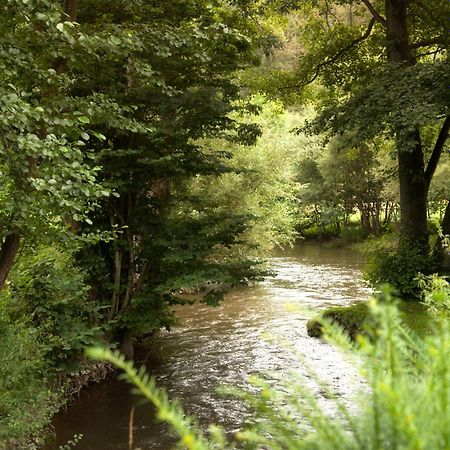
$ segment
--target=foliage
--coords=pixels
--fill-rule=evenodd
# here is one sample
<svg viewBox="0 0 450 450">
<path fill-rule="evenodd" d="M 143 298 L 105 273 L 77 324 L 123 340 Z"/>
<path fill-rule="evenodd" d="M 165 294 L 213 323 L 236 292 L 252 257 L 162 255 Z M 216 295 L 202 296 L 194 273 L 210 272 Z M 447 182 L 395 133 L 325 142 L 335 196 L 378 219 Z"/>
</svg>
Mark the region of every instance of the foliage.
<svg viewBox="0 0 450 450">
<path fill-rule="evenodd" d="M 247 215 L 250 219 L 249 228 L 241 238 L 242 242 L 241 248 L 236 249 L 239 253 L 255 256 L 266 256 L 274 246 L 281 246 L 292 243 L 296 236 L 295 229 L 299 219 L 299 206 L 295 194 L 299 187 L 296 178 L 296 167 L 302 155 L 310 151 L 316 143 L 314 139 L 309 139 L 305 136 L 291 134 L 290 131 L 296 122 L 309 115 L 309 111 L 289 111 L 284 109 L 280 102 L 269 101 L 261 95 L 252 97 L 251 104 L 260 110 L 256 116 L 248 114 L 237 119 L 247 121 L 252 120 L 261 130 L 261 135 L 252 147 L 232 143 L 227 145 L 224 141 L 205 142 L 215 148 L 224 147 L 230 154 L 229 166 L 232 170 L 219 176 L 198 176 L 189 183 L 187 189 L 200 203 L 200 209 L 212 209 L 233 214 Z"/>
<path fill-rule="evenodd" d="M 108 338 L 119 340 L 125 333 L 145 333 L 174 324 L 173 304 L 180 302 L 179 292 L 207 287 L 201 293 L 204 301 L 216 305 L 228 287 L 260 279 L 265 272 L 253 251 L 255 244 L 246 235 L 257 215 L 242 206 L 239 211 L 208 204 L 203 193 L 198 197 L 188 192 L 197 177 L 216 177 L 241 170 L 231 164 L 229 146 L 254 143 L 261 130 L 247 120 L 259 108 L 243 100 L 234 72 L 259 62 L 259 45 L 270 40 L 270 26 L 263 32 L 241 10 L 246 5 L 223 1 L 143 2 L 139 0 L 111 2 L 102 1 L 67 2 L 6 0 L 0 7 L 0 176 L 0 280 L 1 300 L 12 326 L 20 324 L 33 330 L 48 369 L 69 371 L 80 363 L 81 349 L 96 342 L 101 331 L 111 332 Z M 280 242 L 293 222 L 291 198 L 277 212 L 284 225 L 272 221 L 268 226 Z M 260 221 L 269 208 L 258 211 Z M 253 204 L 264 201 L 260 196 Z M 272 196 L 271 207 L 277 204 Z"/>
<path fill-rule="evenodd" d="M 367 382 L 367 387 L 361 394 L 361 403 L 357 410 L 351 409 L 309 369 L 308 373 L 335 407 L 334 412 L 325 412 L 302 375 L 292 372 L 288 377 L 270 373 L 270 377 L 254 376 L 251 380 L 253 392 L 234 391 L 254 409 L 254 419 L 237 437 L 240 444 L 226 443 L 221 432 L 214 428 L 213 439 L 208 440 L 191 419 L 184 416 L 179 405 L 169 402 L 166 395 L 156 388 L 154 380 L 145 375 L 142 368 L 139 372 L 119 355 L 98 348 L 89 352 L 92 357 L 109 360 L 125 371 L 127 377 L 157 408 L 160 420 L 165 420 L 178 432 L 181 447 L 201 449 L 224 448 L 275 449 L 334 449 L 388 449 L 392 448 L 411 449 L 447 449 L 450 444 L 450 426 L 448 410 L 450 403 L 450 393 L 448 387 L 450 380 L 450 328 L 447 321 L 441 320 L 433 335 L 420 339 L 403 326 L 389 291 L 384 291 L 382 304 L 373 301 L 368 305 L 374 324 L 368 338 L 360 337 L 357 344 L 351 344 L 334 325 L 327 325 L 327 335 L 353 353 L 346 356 L 353 359 L 358 366 L 357 357 L 364 362 L 362 374 Z"/>
<path fill-rule="evenodd" d="M 97 110 L 91 120 L 92 127 L 105 138 L 106 150 L 103 143 L 96 145 L 96 154 L 102 162 L 101 176 L 113 186 L 119 197 L 106 199 L 90 217 L 92 230 L 117 230 L 116 238 L 107 244 L 103 243 L 84 249 L 81 259 L 87 270 L 99 303 L 108 308 L 107 319 L 121 333 L 124 328 L 139 333 L 170 325 L 173 321 L 171 306 L 180 300 L 176 296 L 181 289 L 190 290 L 206 284 L 224 286 L 258 278 L 260 272 L 254 259 L 244 254 L 239 260 L 227 258 L 229 248 L 242 241 L 242 233 L 248 228 L 251 214 L 222 210 L 208 206 L 203 193 L 200 197 L 190 194 L 190 183 L 200 176 L 216 177 L 230 170 L 227 142 L 253 143 L 260 132 L 258 128 L 244 120 L 238 121 L 233 114 L 255 109 L 246 102 L 240 101 L 241 94 L 233 75 L 236 70 L 257 63 L 256 45 L 259 38 L 254 24 L 239 13 L 240 9 L 225 2 L 190 1 L 182 3 L 122 2 L 113 8 L 106 2 L 88 2 L 80 6 L 78 19 L 80 30 L 91 40 L 102 34 L 109 42 L 103 57 L 93 53 L 84 61 L 69 66 L 79 81 L 71 87 L 73 94 L 79 96 L 82 104 L 105 90 L 129 121 L 112 120 L 109 115 Z M 224 288 L 206 292 L 205 301 L 216 303 L 224 292 Z M 220 146 L 209 145 L 214 138 L 222 140 Z M 217 251 L 225 255 L 218 262 Z"/>
<path fill-rule="evenodd" d="M 391 179 L 392 163 L 387 155 L 388 147 L 385 143 L 373 142 L 369 144 L 363 143 L 353 147 L 348 145 L 346 136 L 333 138 L 324 149 L 311 149 L 310 154 L 299 163 L 298 179 L 302 185 L 299 191 L 299 199 L 301 203 L 302 233 L 314 223 L 324 235 L 327 226 L 333 225 L 335 234 L 339 235 L 350 227 L 351 222 L 357 214 L 360 219 L 361 237 L 366 237 L 371 234 L 379 234 L 392 218 L 392 210 L 395 198 L 387 188 Z"/>
<path fill-rule="evenodd" d="M 384 73 L 377 72 L 377 79 L 369 85 L 356 90 L 347 101 L 327 106 L 314 125 L 318 131 L 323 132 L 325 127 L 330 129 L 332 134 L 341 132 L 350 129 L 355 131 L 349 137 L 351 142 L 359 142 L 383 135 L 392 136 L 395 129 L 408 127 L 438 125 L 442 121 L 435 118 L 445 116 L 447 111 L 448 99 L 443 93 L 446 78 L 448 74 L 449 67 L 447 61 L 438 61 L 434 63 L 428 62 L 406 69 L 402 72 L 388 70 Z M 403 151 L 411 149 L 414 142 L 404 141 Z M 372 117 L 368 127 L 367 117 Z"/>
<path fill-rule="evenodd" d="M 2 307 L 0 311 L 0 448 L 18 448 L 19 444 L 32 435 L 38 433 L 48 422 L 51 416 L 58 407 L 57 392 L 52 392 L 48 385 L 48 366 L 45 358 L 46 350 L 39 338 L 39 331 L 35 328 L 22 323 L 11 323 Z"/>
<path fill-rule="evenodd" d="M 314 337 L 322 337 L 323 333 L 323 322 L 331 322 L 339 326 L 348 334 L 351 339 L 355 340 L 358 335 L 362 334 L 370 323 L 370 317 L 368 305 L 364 302 L 360 302 L 353 305 L 327 308 L 320 313 L 320 317 L 311 319 L 307 323 L 307 331 L 309 336 Z"/>
<path fill-rule="evenodd" d="M 427 197 L 432 200 L 431 209 L 439 212 L 441 220 L 448 196 L 441 202 L 441 189 L 429 188 L 436 170 L 445 158 L 446 141 L 450 123 L 448 90 L 445 85 L 449 70 L 448 57 L 448 39 L 443 18 L 448 15 L 448 3 L 438 0 L 426 5 L 422 2 L 409 3 L 395 0 L 354 2 L 350 0 L 336 1 L 308 1 L 291 3 L 291 17 L 285 33 L 287 42 L 286 51 L 292 48 L 291 64 L 270 65 L 267 77 L 271 85 L 267 87 L 255 84 L 255 89 L 267 89 L 272 93 L 279 92 L 287 101 L 309 96 L 319 114 L 305 126 L 300 125 L 298 129 L 340 140 L 350 149 L 385 141 L 397 154 L 396 168 L 389 175 L 399 183 L 399 203 L 402 240 L 407 242 L 397 250 L 407 259 L 409 246 L 415 246 L 426 260 L 429 252 L 427 221 Z M 322 200 L 321 208 L 314 209 L 318 202 L 311 201 L 309 215 L 318 222 L 334 222 L 339 235 L 339 219 L 345 216 L 345 204 L 335 201 L 334 190 L 322 189 L 319 182 L 309 191 Z M 364 181 L 374 182 L 369 192 L 379 191 L 376 178 L 370 173 L 367 181 L 363 170 L 360 177 L 346 177 L 346 173 L 338 163 L 339 156 L 335 155 L 334 170 L 337 192 L 344 182 L 351 191 Z M 360 210 L 365 219 L 367 231 L 371 226 L 366 206 Z M 370 201 L 369 205 L 378 215 L 379 201 Z M 375 220 L 376 233 L 381 228 Z M 344 165 L 352 173 L 350 165 Z"/>
<path fill-rule="evenodd" d="M 153 219 L 150 236 L 142 241 L 141 257 L 152 262 L 153 271 L 151 283 L 143 288 L 133 301 L 133 306 L 121 316 L 121 323 L 138 333 L 161 327 L 170 328 L 174 321 L 170 306 L 174 303 L 183 302 L 180 292 L 197 292 L 210 304 L 217 304 L 226 290 L 233 286 L 260 279 L 266 271 L 257 258 L 266 256 L 275 245 L 290 244 L 294 238 L 294 228 L 297 221 L 297 201 L 293 194 L 297 187 L 295 179 L 295 164 L 301 153 L 307 151 L 309 142 L 306 138 L 288 133 L 300 113 L 288 112 L 278 103 L 266 101 L 262 96 L 252 98 L 252 108 L 261 110 L 258 115 L 236 114 L 235 120 L 244 123 L 251 120 L 261 128 L 261 135 L 253 146 L 230 142 L 223 139 L 204 139 L 198 143 L 207 154 L 226 152 L 228 169 L 221 173 L 199 174 L 194 177 L 173 179 L 170 198 L 160 203 L 164 209 L 160 209 Z M 147 216 L 147 222 L 142 229 L 143 238 L 150 223 Z"/>
<path fill-rule="evenodd" d="M 84 283 L 85 275 L 74 263 L 74 256 L 73 252 L 52 246 L 29 249 L 29 253 L 22 255 L 12 274 L 8 289 L 1 292 L 2 306 L 13 323 L 21 323 L 34 330 L 34 336 L 39 343 L 42 357 L 48 366 L 58 370 L 70 370 L 77 366 L 86 346 L 94 345 L 98 341 L 101 331 L 98 325 L 101 313 L 97 304 L 89 296 L 89 287 Z"/>
<path fill-rule="evenodd" d="M 101 184 L 97 177 L 99 168 L 89 139 L 97 139 L 87 131 L 91 113 L 66 90 L 72 81 L 69 76 L 58 74 L 58 59 L 82 57 L 83 50 L 74 43 L 82 39 L 75 27 L 64 23 L 64 13 L 54 1 L 24 2 L 9 0 L 1 4 L 0 79 L 0 111 L 1 115 L 0 160 L 0 236 L 2 240 L 12 232 L 36 241 L 53 234 L 53 239 L 61 233 L 67 235 L 67 221 L 86 220 L 89 212 L 96 206 L 98 199 L 110 195 L 110 190 Z M 90 111 L 100 107 L 101 101 L 91 100 Z"/>
<path fill-rule="evenodd" d="M 419 247 L 408 241 L 376 251 L 369 276 L 374 283 L 390 281 L 402 296 L 416 297 L 421 286 L 414 277 L 433 268 L 427 255 L 426 198 L 434 170 L 421 168 L 425 159 L 432 163 L 444 150 L 445 138 L 437 148 L 436 135 L 448 129 L 448 94 L 444 94 L 449 67 L 445 51 L 449 36 L 441 18 L 417 2 L 404 12 L 403 22 L 410 24 L 407 63 L 392 60 L 391 9 L 374 0 L 376 12 L 350 0 L 289 2 L 192 0 L 171 2 L 131 0 L 99 1 L 5 0 L 0 7 L 0 298 L 4 340 L 16 354 L 5 354 L 1 389 L 0 418 L 14 438 L 26 428 L 16 412 L 30 400 L 27 412 L 32 428 L 44 422 L 52 402 L 44 371 L 69 370 L 78 363 L 84 346 L 94 344 L 104 330 L 114 339 L 150 332 L 174 324 L 173 304 L 184 302 L 182 292 L 196 292 L 207 304 L 216 305 L 230 287 L 260 280 L 266 272 L 261 258 L 274 246 L 288 244 L 295 238 L 294 226 L 314 222 L 318 228 L 332 224 L 338 233 L 358 209 L 365 234 L 381 232 L 381 207 L 385 208 L 386 224 L 399 191 L 391 186 L 395 169 L 383 159 L 394 147 L 398 153 L 403 230 Z M 164 395 L 151 385 L 147 393 L 184 437 L 186 446 L 226 448 L 222 434 L 217 430 L 210 440 L 199 431 L 189 434 L 192 424 L 171 408 Z M 244 100 L 253 75 L 267 71 L 259 80 L 263 90 L 294 89 L 293 95 L 280 95 L 285 100 L 314 99 L 319 114 L 303 126 L 312 113 L 304 108 L 285 112 L 281 103 L 258 96 Z M 430 212 L 442 222 L 448 198 L 447 161 L 442 157 L 429 192 Z M 281 63 L 271 66 L 271 57 L 281 45 L 284 24 L 298 28 L 287 40 L 292 47 Z M 323 153 L 317 138 L 287 133 L 294 127 L 333 137 Z M 438 11 L 445 11 L 444 0 L 431 0 Z M 322 85 L 298 91 L 317 78 Z M 282 15 L 288 10 L 298 11 L 289 18 Z M 17 400 L 3 392 L 10 387 Z M 294 68 L 295 51 L 302 57 Z M 255 70 L 263 55 L 264 68 Z M 426 297 L 431 308 L 438 304 Z"/>
<path fill-rule="evenodd" d="M 448 279 L 438 276 L 436 274 L 426 277 L 421 275 L 418 280 L 422 298 L 425 305 L 436 315 L 445 319 L 450 316 L 450 285 Z"/>
<path fill-rule="evenodd" d="M 421 291 L 418 279 L 419 274 L 428 274 L 434 271 L 434 263 L 432 257 L 425 258 L 420 249 L 410 243 L 399 243 L 395 237 L 388 236 L 384 239 L 374 241 L 365 248 L 370 249 L 368 253 L 369 258 L 369 262 L 365 272 L 366 278 L 376 287 L 388 283 L 396 290 L 398 296 L 406 300 L 418 300 Z"/>
</svg>

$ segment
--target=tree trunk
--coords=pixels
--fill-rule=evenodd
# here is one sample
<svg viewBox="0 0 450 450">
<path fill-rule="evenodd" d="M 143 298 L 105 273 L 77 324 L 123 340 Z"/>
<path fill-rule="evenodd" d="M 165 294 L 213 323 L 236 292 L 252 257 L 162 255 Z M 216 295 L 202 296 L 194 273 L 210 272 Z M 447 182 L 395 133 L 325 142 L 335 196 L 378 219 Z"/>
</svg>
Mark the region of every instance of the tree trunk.
<svg viewBox="0 0 450 450">
<path fill-rule="evenodd" d="M 79 0 L 66 0 L 65 3 L 65 11 L 68 16 L 69 21 L 73 22 L 76 21 L 78 12 L 78 6 Z"/>
<path fill-rule="evenodd" d="M 341 226 L 339 221 L 335 221 L 334 225 L 335 227 L 336 235 L 339 236 L 341 232 Z"/>
<path fill-rule="evenodd" d="M 121 343 L 120 351 L 129 359 L 133 359 L 134 357 L 134 347 L 133 338 L 131 330 L 127 328 L 127 329 L 122 330 L 122 335 L 120 339 Z"/>
<path fill-rule="evenodd" d="M 371 209 L 371 224 L 372 232 L 375 234 L 380 234 L 381 232 L 381 204 L 378 202 L 374 202 Z"/>
<path fill-rule="evenodd" d="M 428 255 L 427 204 L 427 192 L 425 178 L 424 157 L 420 137 L 420 130 L 413 125 L 409 128 L 395 129 L 399 171 L 400 193 L 401 229 L 403 241 L 418 247 L 424 255 Z M 389 64 L 395 69 L 414 65 L 414 59 L 410 51 L 407 21 L 407 6 L 408 0 L 385 0 L 386 12 L 386 22 L 387 56 Z"/>
<path fill-rule="evenodd" d="M 1 246 L 0 255 L 0 291 L 4 288 L 6 280 L 12 268 L 15 259 L 19 249 L 20 239 L 21 237 L 19 233 L 13 232 L 7 236 Z"/>
<path fill-rule="evenodd" d="M 361 220 L 361 225 L 364 236 L 368 236 L 370 235 L 372 230 L 371 227 L 370 218 L 369 213 L 366 206 L 362 203 L 361 203 L 357 206 L 360 212 Z"/>
<path fill-rule="evenodd" d="M 412 133 L 407 133 L 407 137 L 397 135 L 399 176 L 400 186 L 400 215 L 402 239 L 416 246 L 423 251 L 424 256 L 428 254 L 427 200 L 427 193 L 424 169 L 424 161 L 422 147 L 420 141 L 419 130 Z M 409 141 L 409 145 L 404 144 Z"/>
<path fill-rule="evenodd" d="M 126 276 L 126 289 L 123 302 L 120 308 L 120 313 L 126 310 L 132 301 L 135 283 L 137 277 L 135 263 L 134 238 L 135 237 L 130 226 L 125 229 L 128 246 L 127 251 L 128 261 L 128 265 L 126 268 L 127 275 Z M 127 198 L 127 207 L 126 205 L 127 213 L 126 215 L 127 219 L 127 223 L 131 223 L 134 212 L 135 205 L 136 201 L 136 196 L 128 193 Z"/>
<path fill-rule="evenodd" d="M 387 57 L 390 64 L 394 66 L 412 66 L 414 63 L 409 46 L 409 37 L 407 23 L 407 8 L 408 0 L 385 0 L 386 18 Z"/>
<path fill-rule="evenodd" d="M 450 200 L 447 205 L 441 226 L 441 230 L 442 234 L 438 238 L 436 242 L 435 246 L 433 250 L 433 256 L 440 270 L 441 269 L 450 269 L 450 258 L 443 244 L 444 238 L 450 236 Z"/>
<path fill-rule="evenodd" d="M 384 216 L 383 223 L 384 225 L 388 225 L 391 221 L 391 219 L 393 208 L 393 204 L 391 207 L 390 201 L 386 201 L 385 207 L 384 210 Z"/>
<path fill-rule="evenodd" d="M 121 272 L 122 274 L 122 251 L 116 247 L 114 259 L 114 290 L 112 296 L 110 309 L 108 311 L 107 317 L 108 321 L 112 320 L 115 316 L 115 315 L 119 308 L 120 302 Z"/>
</svg>

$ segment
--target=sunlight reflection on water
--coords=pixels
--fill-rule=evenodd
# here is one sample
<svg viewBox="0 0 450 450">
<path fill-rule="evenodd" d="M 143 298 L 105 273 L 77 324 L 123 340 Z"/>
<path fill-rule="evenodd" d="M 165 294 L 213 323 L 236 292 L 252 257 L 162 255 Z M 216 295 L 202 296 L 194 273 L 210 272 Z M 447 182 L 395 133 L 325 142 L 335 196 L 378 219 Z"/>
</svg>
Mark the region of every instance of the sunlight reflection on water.
<svg viewBox="0 0 450 450">
<path fill-rule="evenodd" d="M 249 414 L 239 400 L 221 397 L 217 392 L 218 387 L 229 384 L 246 388 L 249 374 L 267 371 L 284 374 L 294 368 L 305 374 L 303 364 L 293 353 L 298 351 L 322 379 L 329 383 L 338 396 L 347 399 L 362 385 L 354 367 L 346 361 L 336 349 L 322 341 L 308 337 L 306 333 L 306 321 L 322 308 L 332 305 L 343 305 L 368 298 L 370 291 L 361 281 L 362 257 L 353 250 L 304 245 L 269 260 L 275 276 L 256 286 L 232 291 L 219 307 L 213 308 L 200 304 L 177 307 L 181 325 L 170 332 L 162 332 L 155 338 L 147 362 L 149 369 L 172 398 L 178 398 L 189 413 L 197 415 L 202 423 L 218 422 L 229 431 L 237 431 Z M 82 449 L 127 449 L 127 433 L 128 413 L 135 399 L 129 393 L 129 387 L 115 380 L 88 390 L 64 413 L 55 418 L 54 423 L 58 444 L 78 433 L 84 433 Z M 136 446 L 145 449 L 167 449 L 173 441 L 165 426 L 149 422 L 148 405 L 137 409 L 135 434 Z M 289 343 L 292 349 L 267 341 L 266 335 L 278 336 Z M 318 387 L 310 382 L 325 408 L 333 408 Z M 299 312 L 289 311 L 286 305 L 293 305 Z M 47 446 L 47 450 L 57 448 L 54 443 Z"/>
</svg>

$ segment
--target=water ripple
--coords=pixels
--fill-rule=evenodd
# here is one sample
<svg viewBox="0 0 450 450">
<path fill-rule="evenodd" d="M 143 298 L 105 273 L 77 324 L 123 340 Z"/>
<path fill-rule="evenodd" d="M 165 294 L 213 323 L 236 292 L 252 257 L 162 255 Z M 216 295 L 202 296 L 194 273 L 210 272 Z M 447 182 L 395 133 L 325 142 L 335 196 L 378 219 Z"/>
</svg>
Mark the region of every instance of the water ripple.
<svg viewBox="0 0 450 450">
<path fill-rule="evenodd" d="M 313 368 L 320 378 L 328 382 L 338 396 L 348 400 L 361 383 L 355 368 L 348 363 L 336 349 L 320 340 L 309 338 L 306 333 L 306 321 L 319 310 L 330 305 L 344 305 L 369 297 L 370 291 L 361 280 L 362 257 L 349 249 L 332 249 L 315 245 L 299 247 L 288 254 L 272 258 L 271 267 L 275 275 L 257 286 L 232 291 L 219 307 L 213 308 L 200 304 L 184 306 L 176 309 L 182 324 L 170 332 L 162 332 L 155 337 L 147 364 L 150 371 L 173 398 L 178 398 L 189 413 L 197 415 L 202 423 L 218 422 L 230 432 L 237 430 L 249 416 L 249 412 L 238 400 L 221 397 L 216 390 L 225 384 L 246 388 L 249 374 L 271 371 L 285 377 L 292 369 L 302 373 L 324 407 L 331 410 L 332 406 L 325 393 L 314 382 L 305 368 L 305 364 Z M 77 433 L 84 433 L 83 448 L 96 450 L 127 448 L 127 422 L 129 410 L 134 402 L 127 385 L 112 382 L 100 387 L 95 387 L 71 407 L 65 415 L 55 419 L 54 423 L 58 442 L 62 442 Z M 167 449 L 172 445 L 173 439 L 164 425 L 149 423 L 148 407 L 139 407 L 136 412 L 135 444 L 143 449 Z M 283 345 L 268 340 L 266 336 L 276 336 L 289 344 L 287 348 Z M 289 312 L 286 305 L 293 305 L 299 312 Z M 47 446 L 47 450 L 58 447 Z"/>
</svg>

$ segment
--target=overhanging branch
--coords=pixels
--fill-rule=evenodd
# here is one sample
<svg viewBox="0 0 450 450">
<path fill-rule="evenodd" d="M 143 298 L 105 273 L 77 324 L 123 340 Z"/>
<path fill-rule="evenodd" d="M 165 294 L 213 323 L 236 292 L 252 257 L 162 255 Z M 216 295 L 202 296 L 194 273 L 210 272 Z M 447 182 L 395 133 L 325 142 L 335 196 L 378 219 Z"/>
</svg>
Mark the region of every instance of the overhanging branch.
<svg viewBox="0 0 450 450">
<path fill-rule="evenodd" d="M 426 169 L 425 172 L 425 180 L 427 188 L 428 189 L 430 185 L 438 164 L 447 139 L 449 135 L 450 127 L 450 116 L 447 116 L 441 128 Z"/>
<path fill-rule="evenodd" d="M 300 84 L 299 86 L 304 86 L 309 84 L 313 82 L 319 75 L 322 68 L 335 62 L 340 58 L 348 51 L 369 37 L 371 33 L 376 20 L 374 17 L 372 17 L 366 30 L 363 35 L 362 35 L 351 42 L 346 46 L 341 49 L 332 57 L 327 59 L 323 62 L 318 64 L 315 71 L 314 75 L 308 80 Z"/>
<path fill-rule="evenodd" d="M 372 15 L 372 17 L 386 28 L 387 27 L 387 23 L 386 19 L 379 14 L 375 9 L 373 5 L 371 4 L 369 0 L 362 0 L 362 1 L 366 6 Z"/>
<path fill-rule="evenodd" d="M 423 47 L 440 44 L 443 44 L 443 39 L 440 37 L 435 37 L 437 38 L 427 39 L 429 40 L 418 41 L 409 45 L 410 49 L 417 49 Z"/>
<path fill-rule="evenodd" d="M 322 68 L 335 62 L 344 54 L 351 49 L 369 37 L 371 33 L 376 20 L 374 17 L 372 17 L 364 34 L 357 38 L 341 49 L 332 57 L 328 58 L 324 62 L 320 63 L 316 66 L 314 75 L 310 78 L 299 83 L 294 85 L 290 85 L 282 87 L 278 90 L 283 90 L 299 88 L 303 87 L 315 81 L 319 75 Z"/>
</svg>

